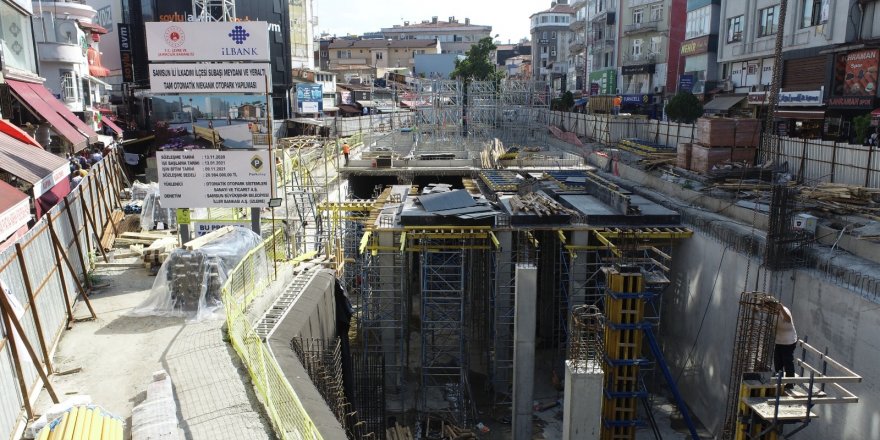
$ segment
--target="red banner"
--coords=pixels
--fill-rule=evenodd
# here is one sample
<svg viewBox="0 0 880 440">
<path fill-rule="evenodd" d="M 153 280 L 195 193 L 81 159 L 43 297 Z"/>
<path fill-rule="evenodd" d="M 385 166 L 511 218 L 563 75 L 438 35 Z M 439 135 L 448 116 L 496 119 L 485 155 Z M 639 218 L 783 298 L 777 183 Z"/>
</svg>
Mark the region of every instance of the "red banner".
<svg viewBox="0 0 880 440">
<path fill-rule="evenodd" d="M 843 95 L 874 96 L 877 94 L 878 64 L 878 56 L 880 56 L 880 50 L 876 49 L 871 49 L 848 53 L 846 60 L 846 70 Z"/>
</svg>

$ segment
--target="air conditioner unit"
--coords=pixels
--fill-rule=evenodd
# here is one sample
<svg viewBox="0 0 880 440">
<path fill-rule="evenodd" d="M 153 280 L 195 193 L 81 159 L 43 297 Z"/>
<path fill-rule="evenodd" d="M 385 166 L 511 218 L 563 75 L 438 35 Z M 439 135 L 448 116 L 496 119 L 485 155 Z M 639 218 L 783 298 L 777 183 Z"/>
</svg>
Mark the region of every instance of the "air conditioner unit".
<svg viewBox="0 0 880 440">
<path fill-rule="evenodd" d="M 734 83 L 730 79 L 726 79 L 722 84 L 722 90 L 726 92 L 732 92 L 735 88 Z"/>
<path fill-rule="evenodd" d="M 654 92 L 658 94 L 662 94 L 665 93 L 665 86 L 657 86 L 654 88 Z"/>
<path fill-rule="evenodd" d="M 550 54 L 552 56 L 556 56 L 557 52 L 555 51 L 551 51 Z"/>
</svg>

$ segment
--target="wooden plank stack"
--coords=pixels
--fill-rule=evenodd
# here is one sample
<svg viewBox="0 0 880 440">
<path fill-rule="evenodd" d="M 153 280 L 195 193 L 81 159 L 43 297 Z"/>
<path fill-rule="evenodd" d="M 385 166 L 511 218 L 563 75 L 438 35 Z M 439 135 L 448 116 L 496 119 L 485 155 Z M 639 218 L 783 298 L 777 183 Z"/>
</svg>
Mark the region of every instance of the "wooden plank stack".
<svg viewBox="0 0 880 440">
<path fill-rule="evenodd" d="M 390 428 L 386 428 L 386 440 L 413 440 L 413 436 L 409 427 L 403 427 L 399 424 L 395 424 L 395 426 Z"/>
<path fill-rule="evenodd" d="M 114 210 L 110 216 L 110 220 L 106 225 L 102 233 L 100 242 L 102 247 L 106 252 L 112 249 L 114 242 L 116 238 L 116 234 L 125 216 L 125 214 L 120 210 Z"/>
<path fill-rule="evenodd" d="M 521 212 L 530 212 L 535 214 L 540 217 L 555 215 L 576 215 L 577 212 L 567 208 L 551 198 L 541 193 L 533 193 L 523 195 L 513 196 L 510 199 L 510 204 L 514 214 Z"/>
<path fill-rule="evenodd" d="M 820 209 L 839 214 L 848 214 L 855 213 L 867 215 L 873 217 L 880 215 L 880 203 L 876 202 L 880 199 L 880 189 L 860 186 L 834 183 L 821 183 L 815 187 L 801 189 L 800 196 L 807 201 L 815 202 Z"/>
</svg>

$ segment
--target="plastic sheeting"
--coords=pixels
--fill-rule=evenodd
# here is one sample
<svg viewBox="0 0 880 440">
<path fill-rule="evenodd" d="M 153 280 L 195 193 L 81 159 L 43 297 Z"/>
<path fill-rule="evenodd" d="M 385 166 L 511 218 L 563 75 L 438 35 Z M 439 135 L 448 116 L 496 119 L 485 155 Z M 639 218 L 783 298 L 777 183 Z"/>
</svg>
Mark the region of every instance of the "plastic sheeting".
<svg viewBox="0 0 880 440">
<path fill-rule="evenodd" d="M 161 197 L 157 188 L 156 192 L 148 193 L 145 197 L 141 212 L 141 226 L 142 230 L 173 229 L 177 229 L 176 210 L 169 208 L 162 208 L 161 203 Z"/>
<path fill-rule="evenodd" d="M 177 249 L 172 252 L 160 268 L 149 296 L 142 304 L 130 312 L 130 316 L 181 316 L 191 320 L 199 321 L 223 316 L 216 312 L 222 307 L 221 290 L 227 279 L 227 274 L 253 249 L 259 246 L 262 240 L 259 235 L 245 228 L 235 227 L 232 231 L 193 251 Z M 257 285 L 268 278 L 268 268 L 265 250 L 261 248 L 254 257 L 253 272 L 250 281 Z"/>
</svg>

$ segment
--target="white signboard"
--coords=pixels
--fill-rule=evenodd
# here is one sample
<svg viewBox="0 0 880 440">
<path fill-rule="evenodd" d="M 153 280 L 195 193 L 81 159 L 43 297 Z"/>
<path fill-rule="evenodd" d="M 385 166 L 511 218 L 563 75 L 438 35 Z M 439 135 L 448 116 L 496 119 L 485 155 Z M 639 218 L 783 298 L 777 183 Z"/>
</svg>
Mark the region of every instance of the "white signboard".
<svg viewBox="0 0 880 440">
<path fill-rule="evenodd" d="M 159 94 L 178 93 L 182 94 L 205 93 L 248 93 L 261 94 L 266 93 L 266 77 L 270 71 L 270 64 L 254 63 L 158 63 L 149 65 L 150 88 L 152 93 Z"/>
<path fill-rule="evenodd" d="M 163 208 L 266 207 L 271 196 L 272 180 L 272 167 L 268 151 L 240 151 L 195 150 L 191 151 L 157 151 L 160 193 Z"/>
<path fill-rule="evenodd" d="M 212 232 L 223 228 L 227 226 L 239 226 L 245 228 L 250 229 L 250 225 L 249 221 L 233 222 L 228 221 L 224 222 L 212 222 L 209 220 L 202 221 L 198 220 L 192 220 L 191 227 L 194 237 L 200 237 Z"/>
<path fill-rule="evenodd" d="M 318 102 L 302 102 L 302 113 L 318 113 L 319 111 L 319 107 Z"/>
<path fill-rule="evenodd" d="M 70 173 L 70 168 L 69 164 L 64 164 L 42 179 L 34 184 L 32 189 L 34 197 L 38 198 L 54 187 L 55 185 L 68 177 Z"/>
<path fill-rule="evenodd" d="M 823 105 L 823 90 L 816 90 L 814 91 L 779 92 L 778 101 L 778 106 L 819 106 Z"/>
<path fill-rule="evenodd" d="M 251 21 L 247 22 L 145 22 L 148 54 L 148 60 L 157 62 L 168 61 L 261 61 L 266 62 L 270 61 L 268 22 Z"/>
<path fill-rule="evenodd" d="M 17 230 L 28 223 L 31 218 L 29 199 L 25 198 L 5 211 L 0 214 L 0 241 L 11 235 Z"/>
</svg>

